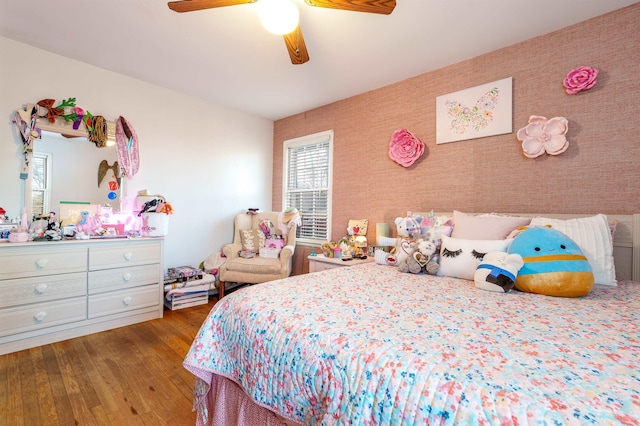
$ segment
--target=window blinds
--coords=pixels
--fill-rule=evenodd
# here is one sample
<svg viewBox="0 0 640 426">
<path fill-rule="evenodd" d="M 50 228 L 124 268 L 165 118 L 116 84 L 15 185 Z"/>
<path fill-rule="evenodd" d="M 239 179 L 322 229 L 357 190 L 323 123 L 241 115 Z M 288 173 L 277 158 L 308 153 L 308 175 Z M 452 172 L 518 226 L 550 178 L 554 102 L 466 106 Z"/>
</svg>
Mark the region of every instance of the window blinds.
<svg viewBox="0 0 640 426">
<path fill-rule="evenodd" d="M 287 151 L 288 172 L 286 178 L 286 192 L 285 201 L 287 206 L 297 208 L 302 215 L 302 226 L 298 227 L 297 238 L 305 239 L 328 240 L 329 195 L 330 169 L 330 143 L 329 138 L 321 141 L 300 145 L 290 146 Z"/>
</svg>

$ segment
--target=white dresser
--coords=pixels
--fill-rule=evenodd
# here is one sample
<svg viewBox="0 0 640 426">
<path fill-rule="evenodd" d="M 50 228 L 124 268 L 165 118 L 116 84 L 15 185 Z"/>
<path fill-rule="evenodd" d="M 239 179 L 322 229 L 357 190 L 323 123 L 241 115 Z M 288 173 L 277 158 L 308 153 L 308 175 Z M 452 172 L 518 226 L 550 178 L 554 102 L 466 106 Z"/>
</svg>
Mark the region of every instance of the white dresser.
<svg viewBox="0 0 640 426">
<path fill-rule="evenodd" d="M 137 239 L 114 239 L 75 241 L 15 243 L 0 243 L 0 355 L 41 345 L 162 317 L 163 313 L 163 238 L 141 238 Z"/>
</svg>

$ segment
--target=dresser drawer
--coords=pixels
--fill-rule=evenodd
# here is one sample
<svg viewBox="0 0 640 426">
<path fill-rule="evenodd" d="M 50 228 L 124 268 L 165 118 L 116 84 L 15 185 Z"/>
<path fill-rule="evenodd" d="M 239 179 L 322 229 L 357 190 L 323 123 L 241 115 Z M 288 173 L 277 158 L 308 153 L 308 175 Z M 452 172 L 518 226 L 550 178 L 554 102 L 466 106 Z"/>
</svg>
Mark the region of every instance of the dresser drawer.
<svg viewBox="0 0 640 426">
<path fill-rule="evenodd" d="M 11 308 L 7 308 L 0 310 L 0 336 L 5 336 L 78 321 L 82 321 L 86 319 L 87 306 L 86 297 L 78 297 L 61 301 L 40 303 L 31 305 Z"/>
<path fill-rule="evenodd" d="M 327 263 L 323 262 L 311 261 L 309 264 L 309 271 L 310 273 L 314 272 L 318 272 L 326 270 L 331 269 L 349 266 L 350 265 L 344 265 Z"/>
<path fill-rule="evenodd" d="M 85 271 L 80 273 L 66 274 L 8 280 L 0 281 L 0 308 L 49 301 L 57 299 L 67 298 L 81 296 L 85 296 L 87 292 L 87 275 Z"/>
<path fill-rule="evenodd" d="M 125 312 L 147 307 L 156 306 L 160 304 L 160 292 L 159 285 L 157 284 L 132 289 L 122 290 L 112 292 L 89 296 L 88 315 L 89 319 Z"/>
<path fill-rule="evenodd" d="M 89 270 L 97 270 L 149 264 L 160 263 L 161 255 L 161 246 L 159 242 L 145 242 L 141 243 L 132 241 L 133 242 L 123 243 L 98 247 L 90 247 L 89 254 Z"/>
<path fill-rule="evenodd" d="M 51 247 L 43 248 L 36 251 L 22 249 L 17 249 L 3 250 L 0 254 L 0 279 L 7 279 L 55 274 L 78 272 L 86 271 L 87 267 L 87 248 L 63 248 L 59 246 L 56 247 L 54 242 Z"/>
<path fill-rule="evenodd" d="M 89 286 L 89 293 L 92 294 L 150 284 L 154 284 L 159 285 L 161 279 L 158 264 L 140 266 L 94 271 L 89 272 L 88 280 Z"/>
</svg>

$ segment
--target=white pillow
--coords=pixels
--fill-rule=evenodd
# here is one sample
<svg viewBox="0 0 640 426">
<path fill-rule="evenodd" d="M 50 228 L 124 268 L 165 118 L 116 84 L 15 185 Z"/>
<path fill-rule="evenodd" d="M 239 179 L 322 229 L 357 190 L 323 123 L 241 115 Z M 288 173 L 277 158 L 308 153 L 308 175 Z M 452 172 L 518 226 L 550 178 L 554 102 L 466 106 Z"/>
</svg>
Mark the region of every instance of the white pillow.
<svg viewBox="0 0 640 426">
<path fill-rule="evenodd" d="M 440 256 L 440 267 L 436 275 L 460 278 L 473 281 L 474 273 L 484 254 L 494 251 L 505 252 L 507 251 L 512 239 L 496 240 L 471 240 L 454 238 L 443 235 Z"/>
<path fill-rule="evenodd" d="M 615 268 L 613 254 L 613 244 L 611 232 L 606 215 L 601 214 L 590 217 L 569 219 L 565 220 L 540 217 L 532 219 L 530 226 L 540 226 L 551 225 L 552 228 L 562 232 L 578 244 L 586 257 L 592 269 L 595 284 L 600 284 L 613 286 L 617 285 L 615 274 Z"/>
</svg>

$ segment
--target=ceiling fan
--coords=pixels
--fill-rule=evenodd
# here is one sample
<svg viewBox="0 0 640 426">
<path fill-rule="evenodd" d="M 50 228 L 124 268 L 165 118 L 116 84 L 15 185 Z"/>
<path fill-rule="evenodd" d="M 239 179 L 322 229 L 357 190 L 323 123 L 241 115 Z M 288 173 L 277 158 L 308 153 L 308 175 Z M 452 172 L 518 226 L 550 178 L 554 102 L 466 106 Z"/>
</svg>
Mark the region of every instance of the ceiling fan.
<svg viewBox="0 0 640 426">
<path fill-rule="evenodd" d="M 396 5 L 396 0 L 304 0 L 306 4 L 311 6 L 361 12 L 383 14 L 387 15 L 392 13 Z M 168 7 L 175 12 L 188 12 L 220 7 L 244 4 L 256 2 L 260 0 L 180 0 L 168 2 Z M 305 43 L 296 17 L 296 24 L 295 29 L 286 33 L 282 34 L 290 57 L 293 64 L 302 64 L 308 61 L 309 57 Z"/>
</svg>

